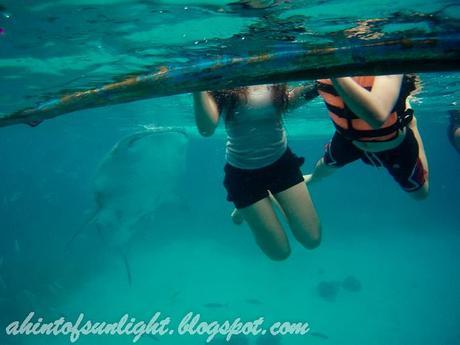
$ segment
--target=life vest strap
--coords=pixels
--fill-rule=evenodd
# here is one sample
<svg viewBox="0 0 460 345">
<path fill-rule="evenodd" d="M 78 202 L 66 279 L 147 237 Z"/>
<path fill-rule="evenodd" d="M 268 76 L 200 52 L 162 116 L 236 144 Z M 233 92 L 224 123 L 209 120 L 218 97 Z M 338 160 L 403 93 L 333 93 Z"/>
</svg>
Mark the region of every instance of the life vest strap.
<svg viewBox="0 0 460 345">
<path fill-rule="evenodd" d="M 329 103 L 325 103 L 326 106 L 329 112 L 340 118 L 349 120 L 356 119 L 360 119 L 354 113 L 347 111 L 347 108 L 341 108 L 333 105 Z"/>
<path fill-rule="evenodd" d="M 393 124 L 387 127 L 383 128 L 368 130 L 357 130 L 351 127 L 347 129 L 341 127 L 334 123 L 335 126 L 338 132 L 350 140 L 359 140 L 363 138 L 374 138 L 387 137 L 405 127 L 412 121 L 414 112 L 412 108 L 408 108 L 402 114 L 398 114 L 398 120 Z"/>
</svg>

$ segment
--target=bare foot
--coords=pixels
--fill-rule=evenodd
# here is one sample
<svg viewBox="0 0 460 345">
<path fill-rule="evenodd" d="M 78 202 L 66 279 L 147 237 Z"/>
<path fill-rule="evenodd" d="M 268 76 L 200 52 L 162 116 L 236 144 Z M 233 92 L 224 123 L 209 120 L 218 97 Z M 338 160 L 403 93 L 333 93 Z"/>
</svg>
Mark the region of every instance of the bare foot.
<svg viewBox="0 0 460 345">
<path fill-rule="evenodd" d="M 236 209 L 234 209 L 231 215 L 232 220 L 234 224 L 239 225 L 241 225 L 244 221 L 244 220 L 240 212 Z"/>
<path fill-rule="evenodd" d="M 310 174 L 306 174 L 308 175 L 303 175 L 304 181 L 307 185 L 308 184 L 312 181 L 312 176 L 314 175 Z"/>
</svg>

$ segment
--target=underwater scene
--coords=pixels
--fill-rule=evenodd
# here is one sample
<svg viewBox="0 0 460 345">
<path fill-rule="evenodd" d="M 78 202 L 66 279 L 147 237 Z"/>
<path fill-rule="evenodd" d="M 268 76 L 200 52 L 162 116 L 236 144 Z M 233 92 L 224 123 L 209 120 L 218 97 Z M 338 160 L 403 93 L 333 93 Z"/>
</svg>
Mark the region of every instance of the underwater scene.
<svg viewBox="0 0 460 345">
<path fill-rule="evenodd" d="M 0 9 L 0 345 L 128 344 L 337 345 L 460 345 L 460 103 L 460 2 L 409 0 L 401 3 L 370 0 L 249 0 L 233 1 L 189 0 L 3 0 Z M 398 119 L 381 133 L 372 123 L 359 138 L 359 128 L 342 132 L 340 118 L 358 127 L 374 113 L 346 93 L 354 76 L 372 76 L 373 86 L 359 89 L 367 94 L 390 94 L 385 85 L 405 86 L 404 75 L 416 75 L 416 88 L 403 98 L 402 91 L 392 93 L 391 113 Z M 256 151 L 273 153 L 279 143 L 268 139 L 277 134 L 284 159 L 287 145 L 294 154 L 292 160 L 248 168 L 231 163 Z M 345 164 L 336 163 L 337 132 L 350 143 L 340 155 L 361 154 Z M 260 120 L 243 129 L 244 114 L 262 116 L 268 109 L 275 110 L 274 121 Z M 404 182 L 398 173 L 411 156 L 416 162 Z M 272 195 L 254 196 L 266 179 Z M 289 108 L 296 90 L 302 91 L 299 103 Z M 250 170 L 262 171 L 256 178 L 239 176 Z M 274 107 L 265 104 L 264 93 L 272 94 Z M 318 178 L 321 163 L 332 170 Z M 414 149 L 398 150 L 411 138 Z M 263 200 L 269 211 L 256 208 Z M 346 108 L 359 115 L 347 118 Z M 409 120 L 399 115 L 399 103 Z M 210 125 L 208 120 L 218 113 L 220 117 Z M 309 183 L 298 181 L 300 172 Z M 288 195 L 297 186 L 299 195 Z M 250 134 L 237 138 L 244 129 Z M 269 231 L 277 232 L 269 242 Z"/>
</svg>

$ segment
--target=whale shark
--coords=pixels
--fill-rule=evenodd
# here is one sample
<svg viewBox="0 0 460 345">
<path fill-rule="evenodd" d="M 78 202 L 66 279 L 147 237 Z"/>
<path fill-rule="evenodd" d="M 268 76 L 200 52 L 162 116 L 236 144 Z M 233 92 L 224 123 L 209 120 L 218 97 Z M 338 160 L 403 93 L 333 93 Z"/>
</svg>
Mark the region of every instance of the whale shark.
<svg viewBox="0 0 460 345">
<path fill-rule="evenodd" d="M 178 196 L 185 172 L 186 149 L 188 140 L 186 132 L 182 129 L 167 127 L 159 127 L 145 130 L 126 137 L 116 144 L 101 162 L 94 181 L 95 198 L 97 207 L 91 222 L 97 225 L 98 227 L 113 245 L 119 245 L 124 243 L 132 237 L 131 228 L 145 216 L 153 212 L 163 204 L 176 201 Z"/>
<path fill-rule="evenodd" d="M 120 140 L 105 156 L 100 163 L 94 179 L 94 191 L 96 206 L 86 225 L 94 225 L 107 247 L 121 254 L 130 286 L 132 277 L 125 251 L 126 247 L 135 234 L 135 225 L 145 217 L 154 214 L 162 205 L 179 202 L 185 173 L 188 136 L 184 129 L 172 127 L 157 127 L 144 130 L 128 136 Z M 79 234 L 81 230 L 72 237 L 70 244 Z"/>
</svg>

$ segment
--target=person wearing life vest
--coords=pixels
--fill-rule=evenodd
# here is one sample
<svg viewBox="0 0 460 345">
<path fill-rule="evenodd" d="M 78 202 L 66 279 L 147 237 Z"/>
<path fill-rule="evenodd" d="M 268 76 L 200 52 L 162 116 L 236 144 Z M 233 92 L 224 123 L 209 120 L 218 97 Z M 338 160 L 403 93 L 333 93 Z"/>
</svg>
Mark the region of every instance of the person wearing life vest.
<svg viewBox="0 0 460 345">
<path fill-rule="evenodd" d="M 411 92 L 415 90 L 415 77 L 410 75 L 388 75 L 384 76 L 365 76 L 337 78 L 317 80 L 316 89 L 325 102 L 330 117 L 336 129 L 335 133 L 331 140 L 326 146 L 324 155 L 318 162 L 312 174 L 304 176 L 307 183 L 316 181 L 330 174 L 338 168 L 355 161 L 361 159 L 364 163 L 378 167 L 385 167 L 401 187 L 416 199 L 424 199 L 428 194 L 429 185 L 428 174 L 428 165 L 422 140 L 418 130 L 416 120 L 408 101 Z"/>
</svg>

